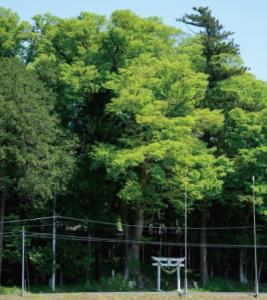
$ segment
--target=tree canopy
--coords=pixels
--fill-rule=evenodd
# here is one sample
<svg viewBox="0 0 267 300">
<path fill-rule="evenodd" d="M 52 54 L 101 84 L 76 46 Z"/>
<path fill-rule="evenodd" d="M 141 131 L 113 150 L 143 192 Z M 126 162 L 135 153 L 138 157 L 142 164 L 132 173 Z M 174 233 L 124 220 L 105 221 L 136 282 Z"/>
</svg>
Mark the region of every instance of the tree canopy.
<svg viewBox="0 0 267 300">
<path fill-rule="evenodd" d="M 134 282 L 142 289 L 151 281 L 150 256 L 183 256 L 185 193 L 188 198 L 188 212 L 191 229 L 200 231 L 190 231 L 190 269 L 201 276 L 203 286 L 213 277 L 238 277 L 244 282 L 252 269 L 251 257 L 248 249 L 219 249 L 220 244 L 233 245 L 251 244 L 251 234 L 242 227 L 250 228 L 252 220 L 252 174 L 256 179 L 257 221 L 262 227 L 266 225 L 267 84 L 257 79 L 244 65 L 240 56 L 239 47 L 232 38 L 233 33 L 225 30 L 208 7 L 199 7 L 177 20 L 199 30 L 196 34 L 188 36 L 178 28 L 165 25 L 159 17 L 142 18 L 128 10 L 115 10 L 109 18 L 88 12 L 81 12 L 77 17 L 62 18 L 48 14 L 34 16 L 32 23 L 21 21 L 17 14 L 8 9 L 0 8 L 0 234 L 0 264 L 1 284 L 16 283 L 20 257 L 20 240 L 9 240 L 7 233 L 19 236 L 22 225 L 10 225 L 4 221 L 45 216 L 51 218 L 54 202 L 57 215 L 57 278 L 62 284 L 100 281 L 111 276 L 111 269 L 122 275 L 118 279 L 120 286 L 127 287 L 127 280 Z M 50 244 L 52 222 L 38 220 L 38 224 L 27 223 L 30 279 L 36 284 L 44 284 L 50 277 L 53 259 Z M 242 226 L 237 235 L 232 232 L 221 234 L 219 230 L 212 233 L 207 229 L 221 226 Z M 266 237 L 260 232 L 259 241 L 265 243 Z M 108 280 L 106 284 L 116 284 L 116 279 Z M 239 266 L 239 273 L 228 265 Z M 266 255 L 262 252 L 259 259 L 264 260 Z M 199 246 L 200 254 L 193 248 Z"/>
</svg>

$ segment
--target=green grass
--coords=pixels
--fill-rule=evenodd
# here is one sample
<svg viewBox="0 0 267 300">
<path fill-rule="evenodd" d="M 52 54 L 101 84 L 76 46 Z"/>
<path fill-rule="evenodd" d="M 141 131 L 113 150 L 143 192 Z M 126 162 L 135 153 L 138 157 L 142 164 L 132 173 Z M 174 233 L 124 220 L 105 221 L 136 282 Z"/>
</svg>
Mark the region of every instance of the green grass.
<svg viewBox="0 0 267 300">
<path fill-rule="evenodd" d="M 19 295 L 20 293 L 20 288 L 16 287 L 17 286 L 11 287 L 6 287 L 0 286 L 0 295 Z"/>
<path fill-rule="evenodd" d="M 55 293 L 75 293 L 98 292 L 125 292 L 138 291 L 138 288 L 132 289 L 128 288 L 127 283 L 124 282 L 122 278 L 118 277 L 113 278 L 115 279 L 109 279 L 105 278 L 99 282 L 92 281 L 88 284 L 73 284 L 65 285 L 62 287 L 57 287 Z M 253 292 L 253 284 L 244 285 L 236 281 L 232 281 L 216 278 L 214 278 L 208 283 L 205 288 L 200 286 L 197 289 L 189 287 L 190 292 Z M 29 292 L 33 294 L 38 294 L 51 293 L 51 289 L 46 285 L 36 285 L 31 287 Z M 20 287 L 0 287 L 0 295 L 20 295 Z M 175 284 L 170 284 L 167 282 L 162 282 L 162 289 L 165 291 L 175 291 L 176 289 Z M 156 287 L 156 284 L 154 284 L 144 290 L 148 291 L 155 291 Z M 267 292 L 267 285 L 260 285 L 260 290 L 266 292 Z"/>
<path fill-rule="evenodd" d="M 61 293 L 63 294 L 41 294 L 39 295 L 29 294 L 25 296 L 25 299 L 30 300 L 71 300 L 75 299 L 80 300 L 176 300 L 180 297 L 175 293 L 139 293 L 121 294 L 113 293 L 105 294 L 101 293 L 95 294 L 85 293 L 67 294 Z M 217 294 L 193 294 L 186 298 L 182 297 L 181 299 L 204 300 L 253 300 L 253 295 L 244 294 L 240 295 L 226 294 L 221 295 Z M 0 296 L 0 300 L 17 300 L 22 299 L 20 296 Z M 267 300 L 267 296 L 260 296 L 260 299 Z"/>
<path fill-rule="evenodd" d="M 128 286 L 126 282 L 124 281 L 122 276 L 118 275 L 117 275 L 113 278 L 105 278 L 105 277 L 100 280 L 100 282 L 92 281 L 91 281 L 87 284 L 73 284 L 65 285 L 56 289 L 56 293 L 66 293 L 89 292 L 120 292 L 133 291 Z M 51 293 L 51 289 L 47 286 L 34 286 L 30 288 L 31 293 Z"/>
<path fill-rule="evenodd" d="M 116 289 L 116 285 L 119 284 L 119 279 L 116 283 L 110 281 L 108 284 L 106 280 L 101 284 L 93 283 L 89 286 L 83 285 L 70 285 L 66 286 L 61 289 L 57 289 L 56 293 L 52 293 L 48 287 L 44 286 L 36 286 L 31 289 L 31 292 L 26 293 L 25 299 L 30 300 L 88 300 L 177 300 L 179 298 L 176 292 L 168 293 L 135 292 L 131 291 L 128 293 L 119 294 L 115 293 L 103 293 L 109 290 L 118 291 L 122 290 L 121 286 Z M 232 282 L 221 279 L 212 279 L 206 288 L 190 289 L 189 293 L 191 293 L 188 299 L 197 300 L 252 300 L 254 296 L 247 294 L 240 294 L 236 295 L 230 294 L 200 294 L 205 291 L 214 292 L 251 292 L 254 288 L 236 282 Z M 20 289 L 17 287 L 0 287 L 0 300 L 17 300 L 22 299 L 20 295 Z M 260 299 L 267 300 L 267 296 L 260 295 Z M 98 293 L 87 293 L 91 290 Z M 261 292 L 264 290 L 261 285 Z M 267 291 L 267 287 L 265 286 L 265 291 Z M 103 286 L 106 282 L 107 286 Z"/>
<path fill-rule="evenodd" d="M 191 289 L 191 290 L 203 292 L 207 291 L 212 292 L 248 292 L 253 291 L 253 284 L 249 283 L 247 284 L 243 284 L 237 281 L 228 280 L 219 278 L 215 278 L 210 280 L 208 284 L 204 287 L 200 287 L 196 289 Z"/>
<path fill-rule="evenodd" d="M 70 299 L 66 296 L 75 294 L 84 295 L 85 298 L 85 293 L 94 292 L 134 292 L 134 290 L 130 290 L 127 286 L 122 277 L 117 276 L 113 279 L 107 278 L 103 278 L 99 283 L 95 282 L 91 282 L 87 285 L 83 284 L 76 284 L 63 286 L 62 288 L 57 288 L 55 293 L 59 298 L 59 294 Z M 209 282 L 205 288 L 201 287 L 201 286 L 197 289 L 190 288 L 189 291 L 192 292 L 244 292 L 249 293 L 253 292 L 254 288 L 253 283 L 247 284 L 247 285 L 239 283 L 238 281 L 232 281 L 218 278 L 214 278 Z M 49 293 L 51 296 L 51 289 L 47 286 L 32 286 L 30 292 L 28 290 L 27 294 L 31 295 L 32 299 L 42 299 L 45 293 L 50 300 Z M 0 287 L 0 295 L 20 295 L 20 287 Z M 165 285 L 161 287 L 167 291 L 174 291 L 175 289 L 174 285 L 169 286 L 165 284 Z M 260 284 L 260 292 L 267 292 L 267 284 Z M 154 283 L 152 288 L 147 289 L 147 291 L 155 291 L 155 287 Z M 106 299 L 125 299 L 123 298 L 114 298 L 110 296 Z M 139 298 L 145 300 L 154 298 L 146 298 Z M 95 298 L 91 298 L 97 300 L 102 298 Z M 129 300 L 132 298 L 126 298 Z M 3 299 L 1 296 L 0 300 Z M 214 299 L 212 298 L 206 298 L 209 299 Z M 42 298 L 37 298 L 40 296 Z M 202 299 L 201 297 L 197 299 Z M 82 297 L 78 299 L 82 299 Z"/>
<path fill-rule="evenodd" d="M 200 286 L 196 289 L 190 289 L 191 291 L 204 292 L 245 292 L 249 293 L 254 291 L 255 287 L 254 282 L 250 282 L 247 284 L 243 284 L 238 281 L 232 280 L 228 280 L 219 278 L 215 278 L 210 280 L 208 284 L 204 287 Z M 267 293 L 267 284 L 265 283 L 260 283 L 260 292 Z"/>
</svg>

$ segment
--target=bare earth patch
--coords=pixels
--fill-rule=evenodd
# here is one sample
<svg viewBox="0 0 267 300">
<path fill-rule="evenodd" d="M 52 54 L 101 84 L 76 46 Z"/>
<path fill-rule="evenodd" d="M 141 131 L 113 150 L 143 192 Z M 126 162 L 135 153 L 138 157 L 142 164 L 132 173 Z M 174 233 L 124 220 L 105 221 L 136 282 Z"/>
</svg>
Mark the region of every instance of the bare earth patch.
<svg viewBox="0 0 267 300">
<path fill-rule="evenodd" d="M 147 292 L 141 292 L 135 293 L 131 292 L 125 293 L 117 293 L 68 293 L 46 294 L 30 294 L 25 296 L 25 300 L 73 300 L 112 300 L 172 300 L 183 299 L 185 298 L 194 300 L 198 299 L 203 300 L 222 300 L 226 299 L 249 300 L 253 299 L 255 297 L 251 294 L 241 293 L 192 293 L 186 297 L 182 296 L 181 298 L 177 293 L 171 292 L 163 292 L 159 293 Z M 6 296 L 0 296 L 0 300 L 20 300 L 24 298 L 18 296 L 14 296 L 8 295 Z M 263 300 L 266 299 L 267 300 L 267 294 L 262 294 L 258 297 Z"/>
</svg>

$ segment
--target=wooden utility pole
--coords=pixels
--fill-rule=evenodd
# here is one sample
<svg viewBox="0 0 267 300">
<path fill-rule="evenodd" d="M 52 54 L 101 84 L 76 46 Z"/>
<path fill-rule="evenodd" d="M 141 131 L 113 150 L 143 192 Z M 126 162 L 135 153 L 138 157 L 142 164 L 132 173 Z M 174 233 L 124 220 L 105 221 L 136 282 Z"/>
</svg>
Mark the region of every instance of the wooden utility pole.
<svg viewBox="0 0 267 300">
<path fill-rule="evenodd" d="M 53 224 L 52 241 L 52 254 L 53 258 L 52 265 L 52 271 L 51 284 L 51 288 L 53 292 L 55 291 L 56 283 L 56 201 L 54 198 L 53 217 Z"/>
<path fill-rule="evenodd" d="M 257 244 L 256 227 L 256 212 L 255 205 L 256 207 L 255 198 L 255 178 L 253 175 L 252 179 L 253 187 L 253 223 L 254 241 L 254 255 L 255 273 L 255 296 L 258 297 L 259 295 L 259 289 L 258 276 L 257 259 Z"/>
<path fill-rule="evenodd" d="M 23 225 L 22 232 L 22 253 L 21 251 L 22 259 L 22 271 L 21 276 L 22 274 L 21 279 L 21 296 L 23 297 L 25 293 L 25 229 Z"/>
<path fill-rule="evenodd" d="M 187 270 L 187 177 L 185 172 L 185 191 L 184 195 L 185 205 L 185 210 L 184 212 L 185 216 L 185 220 L 184 237 L 184 245 L 185 249 L 184 250 L 185 254 L 184 271 L 184 292 L 186 296 L 187 294 L 188 287 Z"/>
</svg>

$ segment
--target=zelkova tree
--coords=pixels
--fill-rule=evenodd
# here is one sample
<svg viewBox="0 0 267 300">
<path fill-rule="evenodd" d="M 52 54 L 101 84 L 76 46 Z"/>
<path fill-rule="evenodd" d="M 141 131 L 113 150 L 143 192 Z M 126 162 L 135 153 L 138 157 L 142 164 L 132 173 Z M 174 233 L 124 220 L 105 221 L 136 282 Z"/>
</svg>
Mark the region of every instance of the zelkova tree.
<svg viewBox="0 0 267 300">
<path fill-rule="evenodd" d="M 252 176 L 256 177 L 257 211 L 257 219 L 264 222 L 266 189 L 266 176 L 265 172 L 266 166 L 265 156 L 266 146 L 266 118 L 267 96 L 267 85 L 265 82 L 258 80 L 251 74 L 247 74 L 240 76 L 236 76 L 219 84 L 219 87 L 227 97 L 226 103 L 231 103 L 227 116 L 224 133 L 224 153 L 234 162 L 234 172 L 228 176 L 225 180 L 224 199 L 232 199 L 226 203 L 231 212 L 228 216 L 234 220 L 238 214 L 242 220 L 243 224 L 248 225 L 252 224 Z M 248 250 L 240 249 L 240 272 L 239 277 L 241 282 L 246 282 L 249 274 L 248 263 L 249 259 Z M 245 242 L 249 241 L 250 236 L 249 232 L 245 232 L 239 236 L 239 242 Z"/>
<path fill-rule="evenodd" d="M 243 66 L 239 56 L 239 47 L 231 38 L 233 32 L 225 31 L 222 24 L 212 15 L 211 10 L 207 7 L 193 7 L 195 13 L 191 14 L 187 14 L 178 20 L 190 26 L 200 29 L 199 35 L 201 47 L 202 59 L 197 59 L 198 63 L 197 67 L 208 76 L 208 84 L 205 92 L 205 96 L 199 104 L 200 107 L 205 107 L 211 109 L 221 109 L 224 113 L 225 117 L 224 126 L 222 126 L 222 130 L 215 135 L 205 134 L 204 139 L 210 147 L 216 146 L 218 155 L 224 153 L 224 146 L 226 126 L 228 122 L 228 112 L 233 106 L 233 100 L 223 90 L 219 88 L 219 84 L 229 79 L 234 76 L 242 75 L 247 70 Z M 204 201 L 201 210 L 201 217 L 203 229 L 201 233 L 201 244 L 203 244 L 200 250 L 201 278 L 203 284 L 207 284 L 208 276 L 207 249 L 205 245 L 207 242 L 207 236 L 205 228 L 207 223 L 208 209 L 210 205 L 209 201 Z"/>
<path fill-rule="evenodd" d="M 25 21 L 21 21 L 18 15 L 10 10 L 6 8 L 0 7 L 0 57 L 13 57 L 17 55 L 24 56 L 26 48 L 25 46 L 26 42 L 30 40 L 32 28 L 30 24 Z"/>
<path fill-rule="evenodd" d="M 146 52 L 158 55 L 169 49 L 175 43 L 180 31 L 172 27 L 164 25 L 156 18 L 141 18 L 131 12 L 127 11 L 115 11 L 109 20 L 103 17 L 87 12 L 83 12 L 76 18 L 64 19 L 48 15 L 34 17 L 35 23 L 31 46 L 32 56 L 31 66 L 47 86 L 53 89 L 57 97 L 56 108 L 64 125 L 69 125 L 70 121 L 72 127 L 86 143 L 91 142 L 95 138 L 104 140 L 109 133 L 109 126 L 102 117 L 105 105 L 110 101 L 111 95 L 104 85 L 110 74 L 116 72 L 119 67 L 123 67 L 132 59 Z"/>
<path fill-rule="evenodd" d="M 4 221 L 5 211 L 8 215 L 8 208 L 12 206 L 12 201 L 17 201 L 15 206 L 20 208 L 22 214 L 26 211 L 27 215 L 36 212 L 38 208 L 47 207 L 49 202 L 55 197 L 60 194 L 64 194 L 64 190 L 71 175 L 74 164 L 73 151 L 73 143 L 66 132 L 64 133 L 60 127 L 56 116 L 53 112 L 53 97 L 43 86 L 41 82 L 30 72 L 15 58 L 9 58 L 0 60 L 0 67 L 1 71 L 0 78 L 0 149 L 1 217 L 1 221 Z M 4 224 L 1 222 L 0 243 L 0 250 L 1 254 L 0 267 L 0 275 L 2 272 L 3 238 L 4 228 Z"/>
<path fill-rule="evenodd" d="M 117 195 L 124 207 L 122 219 L 127 223 L 135 225 L 134 230 L 130 233 L 125 227 L 125 239 L 133 241 L 127 249 L 125 276 L 141 280 L 139 261 L 140 244 L 134 242 L 142 240 L 143 225 L 147 224 L 147 220 L 166 205 L 171 205 L 180 215 L 183 204 L 183 193 L 185 186 L 185 169 L 187 172 L 189 193 L 192 199 L 200 200 L 215 195 L 221 189 L 222 181 L 228 164 L 226 159 L 222 157 L 216 159 L 212 149 L 208 150 L 205 145 L 199 138 L 205 130 L 210 131 L 216 131 L 222 126 L 223 118 L 219 111 L 214 111 L 194 109 L 194 105 L 203 97 L 206 85 L 205 75 L 193 72 L 186 56 L 180 55 L 169 55 L 168 57 L 156 58 L 149 55 L 142 55 L 138 58 L 134 59 L 128 67 L 121 69 L 106 86 L 114 91 L 115 95 L 110 104 L 107 105 L 106 112 L 113 117 L 121 134 L 114 143 L 96 145 L 91 155 L 93 160 L 93 167 L 105 166 L 108 178 L 116 183 L 118 187 Z"/>
<path fill-rule="evenodd" d="M 116 207 L 116 197 L 117 185 L 106 180 L 103 169 L 94 170 L 90 168 L 91 158 L 87 156 L 95 142 L 114 143 L 121 130 L 116 126 L 116 122 L 105 111 L 106 105 L 110 102 L 114 92 L 105 86 L 112 74 L 117 73 L 118 69 L 126 66 L 131 63 L 131 60 L 143 53 L 150 53 L 159 58 L 163 53 L 174 52 L 173 48 L 182 31 L 163 24 L 159 18 L 142 18 L 129 11 L 114 11 L 109 19 L 87 12 L 82 12 L 78 17 L 67 19 L 59 18 L 48 15 L 35 17 L 34 33 L 30 49 L 31 55 L 31 61 L 29 65 L 47 87 L 53 90 L 56 97 L 55 109 L 61 120 L 62 125 L 78 135 L 79 141 L 77 155 L 78 166 L 72 189 L 67 197 L 69 205 L 65 205 L 65 213 L 70 215 L 85 218 L 93 218 L 97 215 L 99 220 L 107 220 L 116 219 L 118 213 Z M 95 278 L 100 279 L 100 260 L 101 250 L 95 249 Z M 90 230 L 91 235 L 96 234 Z M 100 243 L 95 247 L 101 247 Z"/>
</svg>

